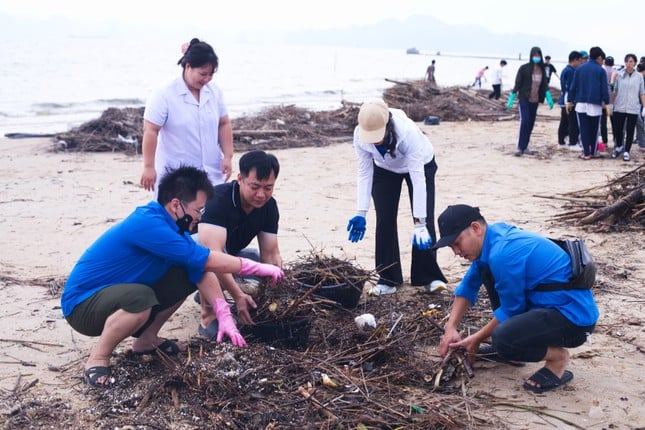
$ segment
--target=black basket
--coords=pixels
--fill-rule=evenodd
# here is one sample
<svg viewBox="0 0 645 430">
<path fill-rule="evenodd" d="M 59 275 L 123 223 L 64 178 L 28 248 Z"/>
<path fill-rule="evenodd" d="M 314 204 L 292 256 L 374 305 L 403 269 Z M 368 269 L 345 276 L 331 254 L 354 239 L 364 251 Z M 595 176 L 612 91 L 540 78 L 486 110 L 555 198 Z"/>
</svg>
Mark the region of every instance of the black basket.
<svg viewBox="0 0 645 430">
<path fill-rule="evenodd" d="M 290 349 L 303 350 L 307 348 L 309 341 L 309 335 L 312 322 L 312 318 L 306 317 L 301 317 L 277 321 L 262 322 L 249 326 L 242 326 L 241 330 L 244 335 L 249 335 L 253 339 L 276 346 Z"/>
<path fill-rule="evenodd" d="M 352 309 L 357 306 L 361 296 L 363 284 L 360 285 L 343 283 L 342 284 L 321 286 L 317 288 L 314 294 L 336 302 L 345 308 Z M 302 287 L 308 289 L 313 287 L 313 285 L 303 282 L 298 282 Z"/>
</svg>

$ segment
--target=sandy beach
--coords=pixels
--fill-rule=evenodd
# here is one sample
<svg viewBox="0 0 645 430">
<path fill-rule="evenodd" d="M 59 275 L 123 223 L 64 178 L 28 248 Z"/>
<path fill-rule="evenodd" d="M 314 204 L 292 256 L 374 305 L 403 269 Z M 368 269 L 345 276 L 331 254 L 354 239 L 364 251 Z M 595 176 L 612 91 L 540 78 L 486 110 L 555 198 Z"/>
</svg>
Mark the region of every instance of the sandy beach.
<svg viewBox="0 0 645 430">
<path fill-rule="evenodd" d="M 645 429 L 645 359 L 644 311 L 645 255 L 643 230 L 624 233 L 598 233 L 551 221 L 551 217 L 562 212 L 562 201 L 550 197 L 599 185 L 644 163 L 645 153 L 634 144 L 631 163 L 605 157 L 588 161 L 579 160 L 577 152 L 557 146 L 557 113 L 542 107 L 529 147 L 535 154 L 514 158 L 518 121 L 446 123 L 422 127 L 435 147 L 437 164 L 437 215 L 449 204 L 464 203 L 479 206 L 488 222 L 505 221 L 551 237 L 583 237 L 598 264 L 598 282 L 605 287 L 595 293 L 602 314 L 590 342 L 572 351 L 571 369 L 576 378 L 562 390 L 536 396 L 522 389 L 522 382 L 540 367 L 539 362 L 525 367 L 493 366 L 480 369 L 468 388 L 469 393 L 488 392 L 526 405 L 526 410 L 497 406 L 488 411 L 515 429 L 570 429 L 568 421 L 584 429 Z M 64 280 L 80 255 L 101 233 L 152 197 L 139 186 L 142 158 L 118 153 L 79 153 L 51 152 L 52 143 L 45 139 L 0 140 L 2 265 L 0 283 L 4 301 L 0 311 L 0 345 L 2 349 L 0 384 L 3 395 L 0 423 L 6 420 L 17 399 L 36 394 L 60 398 L 80 411 L 89 399 L 80 380 L 81 369 L 94 340 L 74 332 L 62 318 L 58 297 L 51 296 L 49 280 Z M 275 150 L 282 166 L 275 193 L 281 212 L 279 239 L 284 261 L 292 260 L 315 247 L 340 258 L 354 259 L 363 267 L 373 269 L 375 212 L 369 211 L 367 237 L 356 245 L 348 241 L 345 226 L 355 210 L 355 158 L 350 141 L 325 147 Z M 195 336 L 200 313 L 192 301 L 188 300 L 160 333 L 181 339 Z M 439 250 L 439 261 L 453 289 L 467 270 L 467 262 L 454 256 L 448 247 Z M 409 275 L 409 241 L 413 224 L 408 222 L 409 204 L 405 195 L 400 208 L 399 229 L 405 277 Z M 34 385 L 18 396 L 15 388 L 30 383 Z M 530 409 L 545 411 L 562 419 L 534 413 Z M 129 348 L 129 341 L 119 347 Z"/>
</svg>

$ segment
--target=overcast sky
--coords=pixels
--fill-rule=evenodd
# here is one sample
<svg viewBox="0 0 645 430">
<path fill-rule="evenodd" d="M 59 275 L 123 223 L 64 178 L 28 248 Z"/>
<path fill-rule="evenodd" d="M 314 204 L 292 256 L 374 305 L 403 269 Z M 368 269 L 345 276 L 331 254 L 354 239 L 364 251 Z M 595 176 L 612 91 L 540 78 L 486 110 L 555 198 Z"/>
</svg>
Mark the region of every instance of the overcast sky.
<svg viewBox="0 0 645 430">
<path fill-rule="evenodd" d="M 35 17 L 43 19 L 64 18 L 83 21 L 114 21 L 129 24 L 140 24 L 142 29 L 149 23 L 172 26 L 193 26 L 197 29 L 215 25 L 228 31 L 251 32 L 255 30 L 321 29 L 372 24 L 389 18 L 402 19 L 415 15 L 431 16 L 451 24 L 478 24 L 495 33 L 504 34 L 522 33 L 548 35 L 562 40 L 574 46 L 588 47 L 594 45 L 624 53 L 644 48 L 638 26 L 645 9 L 639 0 L 614 0 L 610 2 L 597 2 L 586 0 L 541 0 L 537 2 L 526 2 L 519 0 L 447 0 L 325 0 L 319 1 L 297 0 L 232 0 L 226 1 L 198 0 L 1 0 L 0 13 L 20 17 Z"/>
</svg>

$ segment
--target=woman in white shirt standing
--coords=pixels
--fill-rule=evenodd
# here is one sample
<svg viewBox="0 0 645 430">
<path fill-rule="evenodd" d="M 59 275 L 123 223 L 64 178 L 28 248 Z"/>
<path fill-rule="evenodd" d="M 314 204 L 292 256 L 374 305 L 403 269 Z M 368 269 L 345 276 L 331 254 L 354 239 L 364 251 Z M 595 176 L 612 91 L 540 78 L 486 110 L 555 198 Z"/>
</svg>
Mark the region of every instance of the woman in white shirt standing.
<svg viewBox="0 0 645 430">
<path fill-rule="evenodd" d="M 215 185 L 225 182 L 232 174 L 233 136 L 230 118 L 220 88 L 211 81 L 218 68 L 218 58 L 211 46 L 207 43 L 195 38 L 181 48 L 183 55 L 177 63 L 182 67 L 182 75 L 159 90 L 148 100 L 144 113 L 144 129 L 142 147 L 144 167 L 140 182 L 146 190 L 154 190 L 156 195 L 157 185 L 168 168 L 176 168 L 182 165 L 189 165 L 206 171 L 211 182 Z"/>
<path fill-rule="evenodd" d="M 643 76 L 635 70 L 637 59 L 636 54 L 627 54 L 624 59 L 625 63 L 625 69 L 619 72 L 616 78 L 613 92 L 611 96 L 613 105 L 613 131 L 615 139 L 615 147 L 611 155 L 612 158 L 617 158 L 623 151 L 623 161 L 631 161 L 630 151 L 634 137 L 635 126 L 637 122 L 638 116 L 645 112 L 645 90 Z M 623 129 L 625 132 L 625 138 L 623 146 Z"/>
<path fill-rule="evenodd" d="M 379 282 L 369 292 L 373 295 L 393 294 L 403 283 L 398 237 L 397 218 L 402 182 L 406 182 L 411 202 L 414 231 L 412 240 L 411 285 L 424 286 L 431 292 L 445 288 L 446 279 L 436 261 L 436 250 L 431 247 L 436 239 L 434 220 L 436 162 L 432 145 L 415 123 L 401 109 L 390 109 L 383 100 L 366 101 L 361 107 L 358 116 L 358 124 L 354 133 L 354 146 L 358 161 L 357 200 L 357 213 L 348 223 L 349 241 L 356 242 L 363 238 L 366 228 L 366 216 L 372 195 L 376 212 L 376 268 L 379 273 Z"/>
</svg>

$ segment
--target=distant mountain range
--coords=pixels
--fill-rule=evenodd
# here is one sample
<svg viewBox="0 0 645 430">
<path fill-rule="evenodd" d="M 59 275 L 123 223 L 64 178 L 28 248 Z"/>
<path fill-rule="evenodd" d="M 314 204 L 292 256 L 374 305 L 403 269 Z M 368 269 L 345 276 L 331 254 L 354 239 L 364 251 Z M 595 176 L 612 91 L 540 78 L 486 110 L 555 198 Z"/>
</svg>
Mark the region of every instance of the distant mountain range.
<svg viewBox="0 0 645 430">
<path fill-rule="evenodd" d="M 424 53 L 453 53 L 491 55 L 500 57 L 517 58 L 520 54 L 527 59 L 531 46 L 540 46 L 545 54 L 564 59 L 575 46 L 569 46 L 564 42 L 552 37 L 521 34 L 501 35 L 493 33 L 479 25 L 451 25 L 429 16 L 416 16 L 401 20 L 390 19 L 372 25 L 316 30 L 284 31 L 280 32 L 249 28 L 225 31 L 215 23 L 206 29 L 181 23 L 171 26 L 161 24 L 139 25 L 111 22 L 73 21 L 67 18 L 44 19 L 15 18 L 0 14 L 0 34 L 6 39 L 9 35 L 39 37 L 46 34 L 69 35 L 80 35 L 100 37 L 118 34 L 125 35 L 135 39 L 137 34 L 147 37 L 173 36 L 179 38 L 204 33 L 207 40 L 214 36 L 238 42 L 261 43 L 272 42 L 356 47 L 361 48 L 378 48 L 406 50 L 413 47 Z"/>
<path fill-rule="evenodd" d="M 286 33 L 284 41 L 296 40 L 301 44 L 348 46 L 367 48 L 387 48 L 404 50 L 414 47 L 420 51 L 429 53 L 442 52 L 449 53 L 494 54 L 516 58 L 521 53 L 523 58 L 527 58 L 531 47 L 540 46 L 544 54 L 564 58 L 576 47 L 568 46 L 562 41 L 552 37 L 521 34 L 501 35 L 493 33 L 479 25 L 450 25 L 429 16 L 416 16 L 401 20 L 386 20 L 373 25 L 366 26 L 314 31 L 302 31 Z"/>
</svg>

